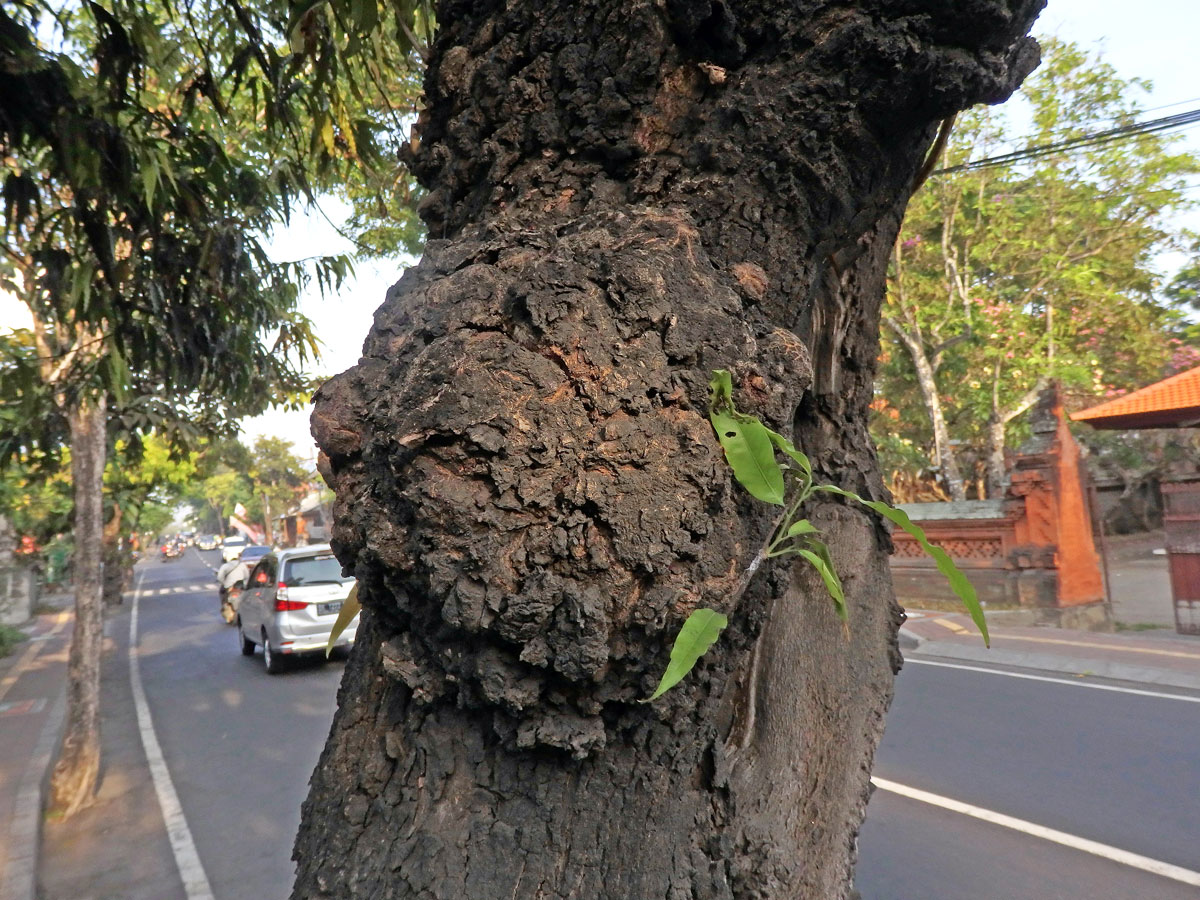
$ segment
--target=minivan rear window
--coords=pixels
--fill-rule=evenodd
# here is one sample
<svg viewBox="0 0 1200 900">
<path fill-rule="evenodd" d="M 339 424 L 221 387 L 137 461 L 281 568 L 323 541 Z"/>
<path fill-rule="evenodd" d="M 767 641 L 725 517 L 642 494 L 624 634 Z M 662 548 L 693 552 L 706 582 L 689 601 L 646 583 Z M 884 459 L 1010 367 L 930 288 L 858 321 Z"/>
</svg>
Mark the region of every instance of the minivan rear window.
<svg viewBox="0 0 1200 900">
<path fill-rule="evenodd" d="M 331 554 L 324 556 L 295 558 L 287 561 L 284 568 L 283 582 L 291 588 L 310 584 L 344 583 L 353 580 L 353 576 L 342 576 L 341 563 Z"/>
</svg>

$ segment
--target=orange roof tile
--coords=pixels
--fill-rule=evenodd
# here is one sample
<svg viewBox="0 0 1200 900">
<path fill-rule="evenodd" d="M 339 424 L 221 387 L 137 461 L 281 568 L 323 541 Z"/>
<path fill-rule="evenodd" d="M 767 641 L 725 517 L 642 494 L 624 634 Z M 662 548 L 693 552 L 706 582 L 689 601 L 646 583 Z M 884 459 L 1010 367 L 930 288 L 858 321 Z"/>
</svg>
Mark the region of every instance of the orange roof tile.
<svg viewBox="0 0 1200 900">
<path fill-rule="evenodd" d="M 1107 429 L 1192 426 L 1200 423 L 1200 366 L 1172 376 L 1125 395 L 1072 414 L 1072 420 L 1087 422 L 1095 427 Z"/>
</svg>

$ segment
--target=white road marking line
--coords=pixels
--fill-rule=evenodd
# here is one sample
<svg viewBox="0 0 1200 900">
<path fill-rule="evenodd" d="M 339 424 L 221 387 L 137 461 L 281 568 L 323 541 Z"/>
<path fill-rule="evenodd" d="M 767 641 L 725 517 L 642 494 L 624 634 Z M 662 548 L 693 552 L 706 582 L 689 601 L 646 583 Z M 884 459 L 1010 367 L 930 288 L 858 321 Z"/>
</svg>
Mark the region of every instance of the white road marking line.
<svg viewBox="0 0 1200 900">
<path fill-rule="evenodd" d="M 1110 685 L 1097 684 L 1084 681 L 1034 675 L 984 667 L 942 662 L 906 657 L 905 663 L 964 670 L 1027 680 L 1053 683 L 1105 691 L 1116 692 L 1134 695 L 1196 703 L 1200 703 L 1200 696 L 1151 691 Z"/>
<path fill-rule="evenodd" d="M 187 592 L 188 588 L 181 586 L 177 586 L 172 589 L 174 593 L 178 594 Z"/>
<path fill-rule="evenodd" d="M 1033 836 L 1186 884 L 1200 887 L 1200 873 L 1094 841 L 942 796 L 873 776 L 872 783 L 879 789 Z"/>
<path fill-rule="evenodd" d="M 132 601 L 128 652 L 131 685 L 135 704 L 138 726 L 159 804 L 165 821 L 173 854 L 188 900 L 214 900 L 211 888 L 201 862 L 154 730 L 150 712 L 142 682 L 137 646 L 138 607 L 141 581 L 140 577 Z"/>
</svg>

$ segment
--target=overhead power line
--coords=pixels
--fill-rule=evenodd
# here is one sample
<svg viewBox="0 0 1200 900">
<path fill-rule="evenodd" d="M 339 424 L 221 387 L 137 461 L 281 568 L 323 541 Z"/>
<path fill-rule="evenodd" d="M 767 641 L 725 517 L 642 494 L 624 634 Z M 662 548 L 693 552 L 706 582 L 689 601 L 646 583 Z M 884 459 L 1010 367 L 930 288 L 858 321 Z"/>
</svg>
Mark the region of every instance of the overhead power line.
<svg viewBox="0 0 1200 900">
<path fill-rule="evenodd" d="M 1142 135 L 1177 129 L 1200 122 L 1200 108 L 1181 113 L 1086 134 L 1071 138 L 1028 147 L 1023 149 L 936 170 L 933 174 L 939 175 L 1007 165 L 1024 160 L 1038 158 L 1084 147 L 1098 146 Z"/>
</svg>

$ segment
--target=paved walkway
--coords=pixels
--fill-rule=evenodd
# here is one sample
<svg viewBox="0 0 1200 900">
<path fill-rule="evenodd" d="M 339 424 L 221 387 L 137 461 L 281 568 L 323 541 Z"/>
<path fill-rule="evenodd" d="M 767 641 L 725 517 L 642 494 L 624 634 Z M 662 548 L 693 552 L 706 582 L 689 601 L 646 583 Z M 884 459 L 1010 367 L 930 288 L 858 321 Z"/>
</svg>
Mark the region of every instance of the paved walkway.
<svg viewBox="0 0 1200 900">
<path fill-rule="evenodd" d="M 989 622 L 991 649 L 985 647 L 976 628 L 967 615 L 910 609 L 900 637 L 906 652 L 972 663 L 1013 666 L 1068 674 L 1079 678 L 1095 677 L 1200 691 L 1200 638 L 1177 635 L 1173 630 L 1127 631 L 1104 633 L 1042 627 L 1007 627 Z"/>
<path fill-rule="evenodd" d="M 72 617 L 68 611 L 53 611 L 38 616 L 22 629 L 30 636 L 8 657 L 0 661 L 0 900 L 31 900 L 34 896 L 40 849 L 39 837 L 45 785 L 59 742 L 65 704 L 66 667 Z"/>
</svg>

